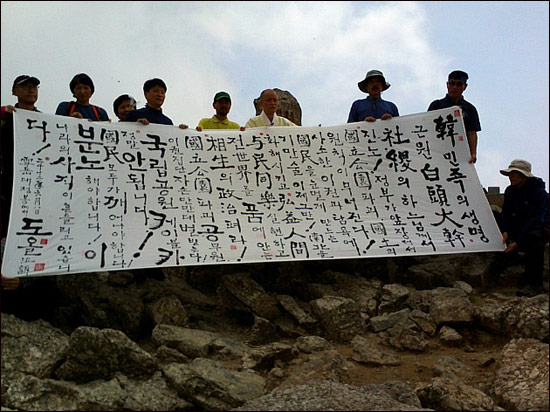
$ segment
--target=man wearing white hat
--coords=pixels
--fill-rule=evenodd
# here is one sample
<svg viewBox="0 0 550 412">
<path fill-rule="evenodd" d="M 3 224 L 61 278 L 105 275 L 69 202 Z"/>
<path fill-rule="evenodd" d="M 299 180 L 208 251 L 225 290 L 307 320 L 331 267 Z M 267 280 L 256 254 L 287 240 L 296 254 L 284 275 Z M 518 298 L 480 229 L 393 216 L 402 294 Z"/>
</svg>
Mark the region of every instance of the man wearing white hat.
<svg viewBox="0 0 550 412">
<path fill-rule="evenodd" d="M 356 100 L 352 105 L 347 121 L 348 123 L 366 121 L 373 122 L 377 119 L 386 120 L 399 116 L 398 108 L 394 103 L 381 99 L 381 93 L 389 88 L 390 84 L 386 80 L 382 72 L 378 70 L 370 70 L 366 75 L 365 79 L 358 83 L 359 89 L 368 95 L 366 99 Z"/>
<path fill-rule="evenodd" d="M 531 165 L 528 161 L 517 159 L 512 161 L 507 169 L 500 170 L 500 173 L 510 178 L 510 184 L 505 190 L 500 222 L 503 236 L 503 243 L 508 244 L 504 253 L 525 252 L 525 281 L 528 285 L 517 292 L 518 296 L 533 296 L 543 292 L 544 247 L 548 240 L 548 194 L 545 189 L 545 182 L 531 173 Z"/>
</svg>

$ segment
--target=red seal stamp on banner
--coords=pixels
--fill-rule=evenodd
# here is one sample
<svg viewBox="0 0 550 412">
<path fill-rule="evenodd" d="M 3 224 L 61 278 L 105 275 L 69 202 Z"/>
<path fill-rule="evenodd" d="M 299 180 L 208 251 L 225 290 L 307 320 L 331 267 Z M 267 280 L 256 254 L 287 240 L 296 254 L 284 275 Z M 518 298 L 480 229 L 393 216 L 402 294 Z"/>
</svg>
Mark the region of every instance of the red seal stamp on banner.
<svg viewBox="0 0 550 412">
<path fill-rule="evenodd" d="M 34 270 L 35 271 L 43 271 L 45 268 L 45 263 L 35 263 Z"/>
<path fill-rule="evenodd" d="M 40 240 L 40 245 L 47 245 L 48 243 L 48 239 L 44 238 L 43 238 L 41 239 Z"/>
<path fill-rule="evenodd" d="M 454 112 L 454 116 L 457 117 L 461 116 L 460 115 L 460 111 L 459 110 L 455 110 Z"/>
</svg>

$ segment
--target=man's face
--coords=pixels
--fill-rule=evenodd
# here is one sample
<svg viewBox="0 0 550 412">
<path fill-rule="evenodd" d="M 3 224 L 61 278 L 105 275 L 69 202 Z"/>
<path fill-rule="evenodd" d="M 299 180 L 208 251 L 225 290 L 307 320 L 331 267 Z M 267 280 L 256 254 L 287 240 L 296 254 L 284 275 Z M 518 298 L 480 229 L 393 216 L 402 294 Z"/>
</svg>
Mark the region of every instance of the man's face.
<svg viewBox="0 0 550 412">
<path fill-rule="evenodd" d="M 159 110 L 162 106 L 164 102 L 166 93 L 163 87 L 159 85 L 155 85 L 147 92 L 145 92 L 145 97 L 149 106 L 155 109 Z"/>
<path fill-rule="evenodd" d="M 379 98 L 384 86 L 381 78 L 379 77 L 374 77 L 369 79 L 368 79 L 366 87 L 369 95 L 374 98 Z"/>
<path fill-rule="evenodd" d="M 15 86 L 12 91 L 12 94 L 18 98 L 18 103 L 29 104 L 33 104 L 37 102 L 38 96 L 38 86 L 31 82 L 26 82 L 22 84 Z"/>
<path fill-rule="evenodd" d="M 456 79 L 452 79 L 447 82 L 447 86 L 449 97 L 454 100 L 455 100 L 459 99 L 465 90 L 467 86 L 468 85 L 461 80 Z"/>
<path fill-rule="evenodd" d="M 226 117 L 228 114 L 230 110 L 231 106 L 231 101 L 226 98 L 222 98 L 213 103 L 213 106 L 216 111 L 216 115 L 220 117 Z"/>
<path fill-rule="evenodd" d="M 260 105 L 264 112 L 268 115 L 273 115 L 276 111 L 278 107 L 278 98 L 276 92 L 272 90 L 264 92 L 260 101 Z"/>
<path fill-rule="evenodd" d="M 508 176 L 510 181 L 511 186 L 520 186 L 527 181 L 527 177 L 521 173 L 516 171 L 511 171 Z"/>
</svg>

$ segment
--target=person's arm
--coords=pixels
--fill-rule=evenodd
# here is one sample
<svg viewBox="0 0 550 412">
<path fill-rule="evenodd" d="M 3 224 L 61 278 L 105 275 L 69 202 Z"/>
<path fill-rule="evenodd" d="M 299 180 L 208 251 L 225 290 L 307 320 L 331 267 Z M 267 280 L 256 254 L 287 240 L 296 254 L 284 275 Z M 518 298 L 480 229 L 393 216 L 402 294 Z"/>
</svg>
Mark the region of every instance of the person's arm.
<svg viewBox="0 0 550 412">
<path fill-rule="evenodd" d="M 356 122 L 361 120 L 357 120 L 356 116 L 355 103 L 353 103 L 350 109 L 349 115 L 348 116 L 347 123 L 351 123 Z"/>
<path fill-rule="evenodd" d="M 68 102 L 60 102 L 55 112 L 55 115 L 68 116 Z"/>
<path fill-rule="evenodd" d="M 100 108 L 100 117 L 102 121 L 111 121 L 111 120 L 108 115 L 105 109 L 104 108 Z"/>
<path fill-rule="evenodd" d="M 544 221 L 544 214 L 547 213 L 547 203 L 548 195 L 545 190 L 536 190 L 536 191 L 529 193 L 527 201 L 528 207 L 525 220 L 517 239 L 514 239 L 520 244 L 522 244 L 529 233 L 538 228 L 540 224 Z"/>
<path fill-rule="evenodd" d="M 257 127 L 255 123 L 255 118 L 250 118 L 247 122 L 245 126 L 248 130 L 248 128 L 252 128 Z"/>
<path fill-rule="evenodd" d="M 469 163 L 472 164 L 476 163 L 477 159 L 477 144 L 478 140 L 477 133 L 476 131 L 469 131 L 467 132 L 467 136 L 470 152 L 470 156 Z"/>
<path fill-rule="evenodd" d="M 1 279 L 1 289 L 6 290 L 14 290 L 18 289 L 21 283 L 21 279 L 17 277 L 13 278 L 9 278 L 5 277 L 2 274 Z"/>
</svg>

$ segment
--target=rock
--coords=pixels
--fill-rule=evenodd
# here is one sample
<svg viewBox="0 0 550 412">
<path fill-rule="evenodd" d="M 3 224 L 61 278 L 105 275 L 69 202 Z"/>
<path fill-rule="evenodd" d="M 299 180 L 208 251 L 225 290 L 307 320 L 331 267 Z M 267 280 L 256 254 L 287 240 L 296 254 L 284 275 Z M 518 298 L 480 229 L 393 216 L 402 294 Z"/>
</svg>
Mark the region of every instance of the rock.
<svg viewBox="0 0 550 412">
<path fill-rule="evenodd" d="M 331 345 L 327 340 L 322 337 L 318 336 L 302 336 L 297 339 L 296 344 L 297 348 L 301 351 L 305 353 L 310 353 L 317 352 L 329 349 Z"/>
<path fill-rule="evenodd" d="M 495 393 L 501 405 L 510 410 L 550 410 L 548 385 L 549 379 L 549 345 L 534 339 L 512 339 L 502 350 L 502 360 L 496 375 L 495 386 Z"/>
<path fill-rule="evenodd" d="M 1 365 L 2 377 L 8 372 L 19 372 L 25 374 L 30 374 L 40 378 L 50 378 L 58 364 L 63 360 L 69 347 L 69 337 L 61 331 L 42 320 L 27 322 L 9 314 L 2 314 L 1 320 L 2 336 L 1 352 L 2 360 Z"/>
<path fill-rule="evenodd" d="M 416 392 L 422 404 L 427 407 L 437 410 L 452 411 L 490 411 L 497 410 L 494 400 L 489 396 L 480 390 L 463 383 L 443 377 L 435 377 L 429 384 L 419 387 Z"/>
<path fill-rule="evenodd" d="M 246 274 L 235 274 L 224 276 L 218 288 L 218 292 L 225 300 L 226 307 L 233 309 L 247 309 L 259 316 L 268 320 L 273 320 L 281 315 L 277 300 L 265 292 L 263 288 Z"/>
<path fill-rule="evenodd" d="M 171 364 L 163 366 L 162 370 L 171 386 L 176 389 L 179 394 L 205 410 L 227 410 L 241 405 L 249 400 L 257 398 L 264 394 L 265 380 L 258 374 L 248 371 L 237 371 L 225 368 L 221 362 L 198 358 L 189 364 Z"/>
<path fill-rule="evenodd" d="M 70 337 L 66 360 L 56 372 L 57 377 L 64 380 L 69 380 L 81 383 L 97 379 L 111 379 L 116 373 L 120 372 L 128 376 L 139 377 L 152 375 L 157 369 L 156 360 L 120 331 L 109 329 L 100 329 L 82 326 L 76 329 Z"/>
<path fill-rule="evenodd" d="M 440 330 L 440 339 L 443 344 L 450 346 L 460 346 L 463 342 L 463 337 L 454 329 L 448 326 L 444 325 Z"/>
<path fill-rule="evenodd" d="M 321 322 L 327 339 L 338 341 L 349 341 L 364 329 L 364 325 L 361 319 L 359 306 L 351 299 L 335 296 L 327 296 L 310 302 L 313 313 Z"/>
<path fill-rule="evenodd" d="M 382 411 L 411 411 L 430 410 L 422 408 L 418 399 L 412 390 L 404 384 L 394 384 L 368 385 L 361 387 L 329 381 L 326 380 L 309 384 L 302 384 L 275 390 L 269 394 L 246 403 L 242 406 L 232 410 L 241 411 L 277 411 L 281 410 L 292 411 L 328 411 L 332 410 L 347 411 L 359 410 Z"/>
<path fill-rule="evenodd" d="M 354 352 L 352 356 L 352 360 L 372 366 L 397 366 L 401 364 L 401 360 L 396 356 L 387 352 L 381 351 L 371 344 L 364 338 L 360 336 L 355 336 L 351 342 Z"/>
<path fill-rule="evenodd" d="M 370 318 L 370 327 L 375 333 L 386 330 L 396 325 L 405 323 L 408 320 L 411 313 L 410 309 L 406 308 L 397 312 L 387 313 L 377 316 Z"/>
<path fill-rule="evenodd" d="M 473 316 L 474 312 L 473 307 L 466 294 L 461 290 L 454 288 L 445 288 L 439 287 L 433 291 L 430 307 L 430 315 L 434 322 L 439 325 L 444 323 L 451 324 L 469 324 L 473 322 Z"/>
<path fill-rule="evenodd" d="M 187 313 L 180 300 L 175 295 L 169 295 L 156 300 L 148 305 L 147 306 L 147 310 L 154 325 L 163 324 L 179 326 L 188 326 L 189 318 Z"/>
</svg>

